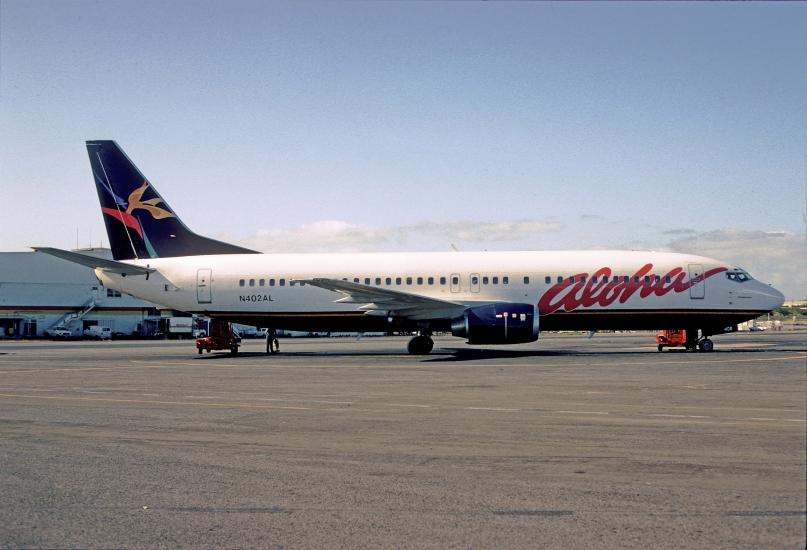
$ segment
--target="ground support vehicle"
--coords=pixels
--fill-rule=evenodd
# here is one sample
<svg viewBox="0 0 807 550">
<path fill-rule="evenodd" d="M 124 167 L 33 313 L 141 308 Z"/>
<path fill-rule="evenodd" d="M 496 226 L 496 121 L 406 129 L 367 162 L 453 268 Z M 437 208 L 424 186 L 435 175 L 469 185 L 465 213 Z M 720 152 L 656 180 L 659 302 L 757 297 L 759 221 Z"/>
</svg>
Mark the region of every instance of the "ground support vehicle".
<svg viewBox="0 0 807 550">
<path fill-rule="evenodd" d="M 232 327 L 232 323 L 215 319 L 210 321 L 210 335 L 195 339 L 198 355 L 204 351 L 230 350 L 231 355 L 236 355 L 242 339 L 236 335 Z"/>
<path fill-rule="evenodd" d="M 657 333 L 656 337 L 657 347 L 660 353 L 665 347 L 672 348 L 682 348 L 686 350 L 693 350 L 698 349 L 699 351 L 710 352 L 714 349 L 714 345 L 711 339 L 704 337 L 699 339 L 697 330 L 693 331 L 681 330 L 665 330 Z"/>
</svg>

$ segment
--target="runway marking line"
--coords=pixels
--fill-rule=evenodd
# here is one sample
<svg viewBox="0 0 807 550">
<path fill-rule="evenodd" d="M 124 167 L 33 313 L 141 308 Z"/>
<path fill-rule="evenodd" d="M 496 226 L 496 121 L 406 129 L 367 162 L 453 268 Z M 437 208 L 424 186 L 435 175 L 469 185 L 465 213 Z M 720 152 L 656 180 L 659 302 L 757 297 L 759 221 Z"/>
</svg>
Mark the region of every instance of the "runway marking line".
<svg viewBox="0 0 807 550">
<path fill-rule="evenodd" d="M 646 416 L 655 417 L 659 417 L 680 418 L 711 418 L 710 416 L 698 415 L 691 415 L 669 414 L 664 414 L 658 413 L 660 414 L 649 414 Z"/>
<path fill-rule="evenodd" d="M 546 411 L 551 413 L 568 414 L 586 414 L 603 415 L 607 415 L 611 414 L 607 412 L 593 411 L 580 411 L 560 410 L 555 411 Z"/>
<path fill-rule="evenodd" d="M 518 412 L 522 409 L 511 408 L 507 408 L 485 407 L 463 407 L 464 410 L 476 410 L 485 411 L 508 412 Z"/>
<path fill-rule="evenodd" d="M 350 405 L 354 403 L 351 401 L 331 401 L 310 399 L 300 398 L 269 398 L 247 397 L 247 399 L 262 401 L 275 402 L 279 401 L 286 402 L 296 402 L 313 403 L 320 404 L 343 405 Z"/>
<path fill-rule="evenodd" d="M 100 402 L 146 404 L 194 406 L 222 408 L 239 408 L 273 410 L 313 411 L 328 411 L 339 412 L 347 409 L 313 409 L 308 407 L 286 406 L 255 405 L 239 403 L 223 403 L 176 401 L 98 398 L 62 396 L 50 396 L 0 393 L 0 397 L 48 400 L 60 400 L 90 402 Z M 624 416 L 598 411 L 544 411 L 525 409 L 494 407 L 458 407 L 459 410 L 467 410 L 497 412 L 533 412 L 543 416 L 555 414 L 610 415 L 614 418 Z M 719 419 L 718 423 L 744 421 L 795 422 L 807 423 L 807 420 L 763 417 L 752 417 L 750 418 L 731 418 Z M 653 414 L 637 415 L 641 417 L 690 418 L 713 418 L 708 416 L 663 414 Z M 410 405 L 410 406 L 431 408 L 427 405 Z M 628 414 L 624 417 L 636 417 Z M 407 406 L 400 403 L 398 406 Z M 386 406 L 397 406 L 392 404 Z"/>
<path fill-rule="evenodd" d="M 279 406 L 226 403 L 196 402 L 169 401 L 151 400 L 121 399 L 105 398 L 90 398 L 63 396 L 42 396 L 18 394 L 10 394 L 0 393 L 0 397 L 36 399 L 63 400 L 74 401 L 97 402 L 129 403 L 142 404 L 179 405 L 186 405 L 223 408 L 248 408 L 272 410 L 294 410 L 305 411 L 312 410 L 311 408 L 290 406 Z"/>
</svg>

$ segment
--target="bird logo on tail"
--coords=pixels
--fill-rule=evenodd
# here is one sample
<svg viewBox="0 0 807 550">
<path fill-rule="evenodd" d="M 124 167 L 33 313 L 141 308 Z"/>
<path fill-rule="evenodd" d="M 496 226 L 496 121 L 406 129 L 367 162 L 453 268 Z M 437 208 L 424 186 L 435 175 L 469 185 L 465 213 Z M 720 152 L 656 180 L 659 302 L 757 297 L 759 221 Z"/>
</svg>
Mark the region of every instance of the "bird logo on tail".
<svg viewBox="0 0 807 550">
<path fill-rule="evenodd" d="M 132 213 L 137 209 L 146 210 L 155 219 L 162 219 L 176 217 L 172 212 L 164 208 L 158 207 L 159 204 L 165 202 L 159 197 L 142 200 L 143 195 L 150 184 L 146 179 L 141 186 L 133 191 L 128 198 L 128 205 L 125 211 L 111 208 L 102 207 L 103 212 L 119 220 L 126 226 L 135 230 L 142 239 L 143 237 L 143 232 L 141 224 Z"/>
</svg>

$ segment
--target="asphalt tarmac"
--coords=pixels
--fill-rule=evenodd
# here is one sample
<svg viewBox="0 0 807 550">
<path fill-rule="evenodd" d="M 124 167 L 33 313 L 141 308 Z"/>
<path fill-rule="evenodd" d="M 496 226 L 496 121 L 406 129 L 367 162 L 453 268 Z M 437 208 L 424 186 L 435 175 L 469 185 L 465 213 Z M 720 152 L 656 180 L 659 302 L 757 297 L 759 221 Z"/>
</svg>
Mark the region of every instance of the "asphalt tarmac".
<svg viewBox="0 0 807 550">
<path fill-rule="evenodd" d="M 432 356 L 407 356 L 405 338 L 281 339 L 279 356 L 264 356 L 262 340 L 246 341 L 243 355 L 196 355 L 192 342 L 0 342 L 0 548 L 604 548 L 805 548 L 805 454 L 807 422 L 807 333 L 767 332 L 719 336 L 714 353 L 656 351 L 651 334 L 546 335 L 536 344 L 474 350 L 458 339 L 438 338 Z"/>
</svg>

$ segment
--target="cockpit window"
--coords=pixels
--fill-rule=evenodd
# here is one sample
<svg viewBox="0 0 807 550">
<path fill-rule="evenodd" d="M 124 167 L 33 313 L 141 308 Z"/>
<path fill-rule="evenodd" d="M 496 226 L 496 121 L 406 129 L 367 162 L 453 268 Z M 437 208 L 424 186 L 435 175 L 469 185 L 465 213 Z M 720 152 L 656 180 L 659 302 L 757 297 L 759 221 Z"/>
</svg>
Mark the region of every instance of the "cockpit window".
<svg viewBox="0 0 807 550">
<path fill-rule="evenodd" d="M 732 270 L 728 270 L 726 273 L 727 279 L 740 283 L 742 283 L 753 279 L 748 273 L 741 269 L 737 268 Z"/>
</svg>

